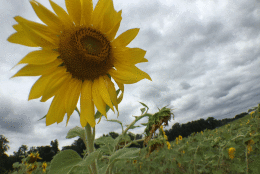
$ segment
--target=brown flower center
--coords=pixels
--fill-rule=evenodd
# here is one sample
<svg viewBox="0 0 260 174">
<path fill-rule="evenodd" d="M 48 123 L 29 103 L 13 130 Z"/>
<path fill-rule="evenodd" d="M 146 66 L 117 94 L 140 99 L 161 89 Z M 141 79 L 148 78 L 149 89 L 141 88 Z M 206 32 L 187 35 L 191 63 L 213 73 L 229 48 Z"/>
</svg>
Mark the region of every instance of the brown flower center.
<svg viewBox="0 0 260 174">
<path fill-rule="evenodd" d="M 60 66 L 66 66 L 67 72 L 71 73 L 73 77 L 83 81 L 86 80 L 93 80 L 99 77 L 99 76 L 106 75 L 109 69 L 113 68 L 113 57 L 111 51 L 110 41 L 108 41 L 106 37 L 98 31 L 94 29 L 90 28 L 76 28 L 73 30 L 64 30 L 59 37 L 60 37 L 60 41 L 59 48 L 60 57 L 64 63 Z"/>
</svg>

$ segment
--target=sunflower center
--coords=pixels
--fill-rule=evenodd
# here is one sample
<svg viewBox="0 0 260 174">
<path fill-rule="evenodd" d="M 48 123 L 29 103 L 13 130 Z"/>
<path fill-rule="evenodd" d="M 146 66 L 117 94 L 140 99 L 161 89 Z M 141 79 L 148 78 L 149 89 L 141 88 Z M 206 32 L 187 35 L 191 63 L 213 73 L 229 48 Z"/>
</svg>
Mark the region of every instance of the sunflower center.
<svg viewBox="0 0 260 174">
<path fill-rule="evenodd" d="M 104 35 L 98 31 L 92 28 L 76 28 L 72 30 L 64 30 L 60 36 L 60 40 L 59 49 L 60 57 L 63 61 L 63 65 L 66 67 L 67 71 L 71 73 L 73 77 L 83 81 L 86 80 L 93 80 L 99 77 L 107 74 L 109 69 L 113 68 L 113 56 L 112 56 L 110 43 Z"/>
</svg>

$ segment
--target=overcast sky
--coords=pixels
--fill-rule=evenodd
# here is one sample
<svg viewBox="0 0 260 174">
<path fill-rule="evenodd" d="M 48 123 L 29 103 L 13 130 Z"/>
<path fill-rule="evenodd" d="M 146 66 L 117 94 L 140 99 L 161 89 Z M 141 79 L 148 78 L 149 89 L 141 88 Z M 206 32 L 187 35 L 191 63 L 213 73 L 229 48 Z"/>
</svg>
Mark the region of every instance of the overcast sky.
<svg viewBox="0 0 260 174">
<path fill-rule="evenodd" d="M 117 36 L 128 29 L 135 28 L 140 28 L 139 34 L 128 47 L 138 47 L 147 51 L 145 57 L 149 62 L 137 64 L 137 67 L 149 74 L 153 81 L 145 79 L 134 84 L 126 85 L 123 101 L 119 105 L 120 115 L 118 119 L 127 125 L 134 120 L 133 115 L 139 116 L 142 106 L 139 101 L 147 104 L 150 109 L 148 113 L 154 113 L 158 111 L 157 107 L 161 108 L 167 105 L 174 110 L 175 117 L 165 129 L 170 129 L 175 122 L 184 123 L 202 118 L 213 117 L 217 119 L 231 118 L 240 113 L 244 112 L 260 103 L 260 2 L 256 0 L 180 0 L 125 0 L 114 0 L 114 6 L 117 12 L 122 9 L 122 21 Z M 28 0 L 0 0 L 1 37 L 0 44 L 0 84 L 0 131 L 9 141 L 10 148 L 7 154 L 13 154 L 23 143 L 29 147 L 50 145 L 51 140 L 58 139 L 60 151 L 63 146 L 70 145 L 78 138 L 70 139 L 65 138 L 68 131 L 75 126 L 81 126 L 77 112 L 73 113 L 66 128 L 66 114 L 63 122 L 57 125 L 56 123 L 46 127 L 45 120 L 37 121 L 47 114 L 52 98 L 44 103 L 37 99 L 28 101 L 28 97 L 31 87 L 39 77 L 18 77 L 11 79 L 9 78 L 25 65 L 20 65 L 11 70 L 26 54 L 37 49 L 7 42 L 7 38 L 16 31 L 11 27 L 16 23 L 13 17 L 18 16 L 41 23 L 37 17 Z M 102 120 L 96 127 L 96 138 L 112 131 L 120 133 L 121 129 L 119 124 L 107 122 L 104 116 Z M 64 8 L 65 8 L 65 0 L 52 0 Z M 108 119 L 117 119 L 116 114 L 109 110 Z M 45 0 L 38 0 L 42 4 L 51 9 L 49 1 Z M 142 134 L 145 127 L 142 127 L 131 132 Z M 147 122 L 147 119 L 142 119 L 137 125 Z M 96 6 L 97 0 L 93 0 Z"/>
</svg>

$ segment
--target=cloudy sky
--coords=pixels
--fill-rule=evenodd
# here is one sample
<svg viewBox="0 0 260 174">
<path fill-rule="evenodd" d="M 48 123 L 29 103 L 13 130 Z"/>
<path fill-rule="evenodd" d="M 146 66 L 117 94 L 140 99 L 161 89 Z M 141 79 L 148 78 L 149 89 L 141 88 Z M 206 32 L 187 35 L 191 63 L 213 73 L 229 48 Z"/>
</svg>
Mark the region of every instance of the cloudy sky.
<svg viewBox="0 0 260 174">
<path fill-rule="evenodd" d="M 119 119 L 125 125 L 133 121 L 133 115 L 140 115 L 142 106 L 139 102 L 143 102 L 150 107 L 149 113 L 154 113 L 158 111 L 157 107 L 161 108 L 167 105 L 174 110 L 175 117 L 165 129 L 170 129 L 175 122 L 184 123 L 202 118 L 213 117 L 217 119 L 231 118 L 240 113 L 244 112 L 260 103 L 260 2 L 256 0 L 227 0 L 185 0 L 179 1 L 173 0 L 148 0 L 114 0 L 114 6 L 117 11 L 122 10 L 122 21 L 117 36 L 130 28 L 140 28 L 139 34 L 128 47 L 138 47 L 147 51 L 145 57 L 150 62 L 137 64 L 137 67 L 151 75 L 152 81 L 145 79 L 137 83 L 125 86 L 124 98 L 119 107 L 120 114 Z M 8 155 L 13 154 L 23 143 L 29 147 L 50 145 L 51 140 L 58 139 L 60 150 L 63 146 L 72 144 L 78 138 L 70 139 L 65 138 L 68 131 L 75 126 L 80 126 L 79 117 L 74 111 L 66 128 L 66 116 L 62 123 L 57 125 L 56 123 L 46 127 L 45 120 L 37 121 L 47 114 L 52 98 L 44 103 L 37 99 L 28 101 L 29 92 L 33 84 L 40 77 L 18 77 L 11 79 L 9 78 L 25 65 L 21 65 L 10 69 L 31 51 L 36 49 L 6 42 L 7 38 L 16 31 L 11 27 L 16 23 L 13 17 L 18 16 L 41 23 L 34 12 L 28 0 L 1 0 L 0 5 L 1 36 L 0 45 L 1 50 L 0 69 L 0 132 L 10 141 Z M 111 131 L 120 133 L 121 127 L 117 124 L 108 122 L 103 119 L 96 127 L 96 138 Z M 65 0 L 52 0 L 64 8 L 65 8 Z M 38 0 L 49 9 L 51 9 L 49 1 L 45 0 Z M 116 114 L 109 110 L 108 119 L 116 119 Z M 143 133 L 144 127 L 131 131 L 134 133 Z M 143 118 L 137 125 L 148 121 Z M 96 6 L 97 0 L 93 0 Z"/>
</svg>

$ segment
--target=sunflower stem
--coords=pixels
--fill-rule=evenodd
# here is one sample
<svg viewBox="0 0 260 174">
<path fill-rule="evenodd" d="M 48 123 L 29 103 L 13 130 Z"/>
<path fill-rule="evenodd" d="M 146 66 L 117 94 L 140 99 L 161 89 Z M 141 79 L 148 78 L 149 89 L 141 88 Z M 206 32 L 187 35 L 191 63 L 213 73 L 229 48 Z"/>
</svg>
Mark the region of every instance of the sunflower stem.
<svg viewBox="0 0 260 174">
<path fill-rule="evenodd" d="M 95 128 L 93 128 L 93 132 L 92 134 L 91 127 L 89 124 L 88 122 L 85 128 L 87 136 L 87 151 L 89 155 L 90 153 L 94 152 L 95 149 L 94 148 Z M 92 172 L 93 174 L 97 174 L 97 168 L 96 161 L 91 164 Z"/>
</svg>

